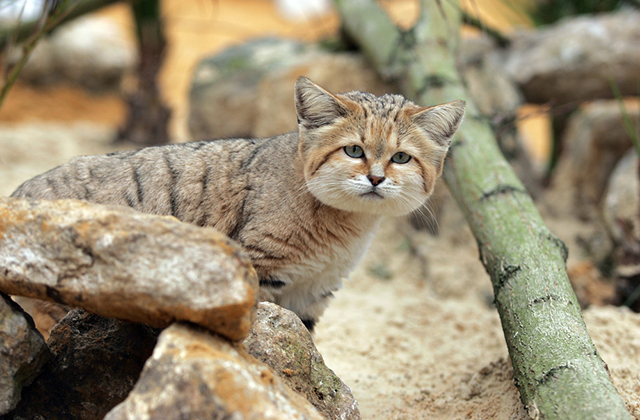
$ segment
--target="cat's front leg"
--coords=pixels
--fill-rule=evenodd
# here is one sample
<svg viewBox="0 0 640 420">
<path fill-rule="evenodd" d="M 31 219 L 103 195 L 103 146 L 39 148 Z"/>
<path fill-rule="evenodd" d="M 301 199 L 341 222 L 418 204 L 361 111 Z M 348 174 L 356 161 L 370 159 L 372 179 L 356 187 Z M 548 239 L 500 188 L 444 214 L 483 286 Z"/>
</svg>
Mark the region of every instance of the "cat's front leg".
<svg viewBox="0 0 640 420">
<path fill-rule="evenodd" d="M 339 288 L 335 287 L 328 291 L 314 290 L 310 287 L 301 287 L 292 282 L 285 276 L 280 277 L 272 275 L 263 275 L 259 281 L 260 287 L 259 300 L 273 302 L 297 314 L 308 330 L 312 332 L 320 317 L 327 307 L 331 298 L 333 297 L 333 292 Z"/>
<path fill-rule="evenodd" d="M 292 299 L 290 295 L 289 296 L 285 295 L 281 301 L 288 301 L 289 305 L 283 304 L 282 306 L 295 312 L 310 332 L 313 333 L 315 326 L 328 306 L 330 301 L 334 296 L 332 291 L 328 291 L 315 294 L 308 294 L 303 297 L 298 295 L 296 299 Z"/>
<path fill-rule="evenodd" d="M 273 275 L 264 275 L 259 278 L 260 293 L 259 291 L 259 301 L 266 301 L 275 303 L 279 304 L 280 297 L 283 289 L 287 284 L 286 282 Z"/>
<path fill-rule="evenodd" d="M 329 300 L 334 297 L 333 292 L 330 291 L 323 294 L 314 302 L 310 305 L 299 315 L 303 323 L 312 334 L 316 325 L 320 317 L 325 311 L 329 304 Z"/>
</svg>

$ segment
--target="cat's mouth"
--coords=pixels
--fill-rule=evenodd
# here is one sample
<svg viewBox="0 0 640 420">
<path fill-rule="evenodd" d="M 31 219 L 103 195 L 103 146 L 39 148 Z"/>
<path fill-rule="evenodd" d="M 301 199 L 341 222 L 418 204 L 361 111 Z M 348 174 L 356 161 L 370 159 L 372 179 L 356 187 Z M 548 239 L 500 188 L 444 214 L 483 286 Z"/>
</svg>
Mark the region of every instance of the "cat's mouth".
<svg viewBox="0 0 640 420">
<path fill-rule="evenodd" d="M 373 191 L 370 191 L 361 195 L 361 197 L 364 197 L 370 199 L 377 199 L 375 200 L 383 199 L 384 197 L 376 191 L 372 190 Z"/>
</svg>

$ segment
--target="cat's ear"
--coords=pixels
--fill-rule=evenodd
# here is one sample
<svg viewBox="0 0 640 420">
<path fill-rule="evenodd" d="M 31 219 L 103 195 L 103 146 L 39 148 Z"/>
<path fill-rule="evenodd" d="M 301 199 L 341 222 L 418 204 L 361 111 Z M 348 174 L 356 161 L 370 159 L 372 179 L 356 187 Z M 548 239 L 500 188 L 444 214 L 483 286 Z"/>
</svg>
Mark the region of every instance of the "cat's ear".
<svg viewBox="0 0 640 420">
<path fill-rule="evenodd" d="M 462 99 L 445 104 L 423 108 L 417 108 L 410 117 L 412 121 L 428 134 L 432 140 L 436 142 L 439 146 L 448 147 L 454 134 L 458 129 L 464 117 L 466 104 Z"/>
<path fill-rule="evenodd" d="M 337 118 L 346 116 L 349 112 L 348 104 L 342 99 L 320 87 L 304 76 L 302 76 L 297 79 L 295 86 L 295 101 L 298 123 L 308 129 L 312 129 L 333 123 Z"/>
</svg>

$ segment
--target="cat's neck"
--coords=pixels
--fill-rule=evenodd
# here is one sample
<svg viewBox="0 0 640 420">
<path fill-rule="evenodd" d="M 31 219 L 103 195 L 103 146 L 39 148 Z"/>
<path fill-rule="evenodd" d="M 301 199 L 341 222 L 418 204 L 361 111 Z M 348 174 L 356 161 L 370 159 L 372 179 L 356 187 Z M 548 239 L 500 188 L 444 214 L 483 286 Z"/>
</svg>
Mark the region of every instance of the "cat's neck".
<svg viewBox="0 0 640 420">
<path fill-rule="evenodd" d="M 308 226 L 309 230 L 315 230 L 322 235 L 327 235 L 345 244 L 358 237 L 371 234 L 378 226 L 382 216 L 374 214 L 347 211 L 335 208 L 322 203 L 306 189 L 303 201 L 305 203 L 298 206 L 293 210 L 299 220 L 304 220 Z"/>
</svg>

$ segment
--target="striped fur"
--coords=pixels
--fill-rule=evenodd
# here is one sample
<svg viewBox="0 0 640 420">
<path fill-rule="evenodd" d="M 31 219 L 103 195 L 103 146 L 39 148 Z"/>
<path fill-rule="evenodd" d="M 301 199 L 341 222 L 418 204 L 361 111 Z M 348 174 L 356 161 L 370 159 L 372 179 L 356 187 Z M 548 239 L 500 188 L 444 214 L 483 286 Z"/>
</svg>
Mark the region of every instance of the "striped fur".
<svg viewBox="0 0 640 420">
<path fill-rule="evenodd" d="M 328 299 L 365 253 L 381 215 L 401 215 L 416 210 L 430 196 L 442 166 L 451 137 L 460 124 L 464 113 L 464 103 L 460 101 L 429 108 L 419 107 L 398 95 L 375 96 L 357 91 L 334 96 L 304 77 L 296 83 L 295 96 L 300 132 L 263 139 L 230 139 L 167 145 L 105 155 L 79 157 L 66 164 L 25 182 L 11 196 L 45 199 L 75 198 L 97 203 L 124 205 L 146 213 L 174 216 L 182 221 L 215 228 L 242 244 L 250 256 L 261 281 L 261 299 L 272 301 L 296 312 L 308 326 L 314 326 L 326 306 Z M 356 158 L 348 155 L 345 147 L 359 146 L 364 154 Z M 399 151 L 411 156 L 407 163 L 396 163 L 393 159 Z"/>
</svg>

